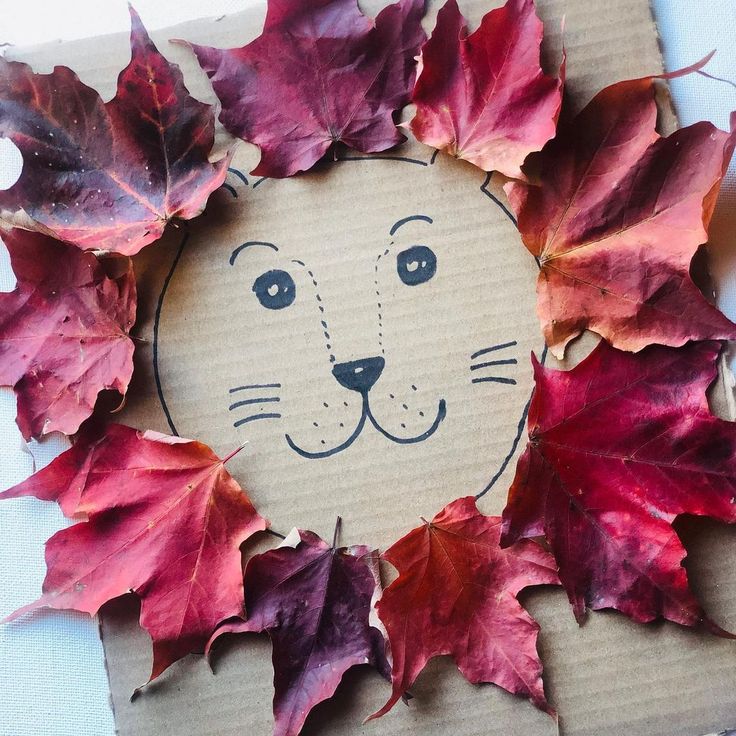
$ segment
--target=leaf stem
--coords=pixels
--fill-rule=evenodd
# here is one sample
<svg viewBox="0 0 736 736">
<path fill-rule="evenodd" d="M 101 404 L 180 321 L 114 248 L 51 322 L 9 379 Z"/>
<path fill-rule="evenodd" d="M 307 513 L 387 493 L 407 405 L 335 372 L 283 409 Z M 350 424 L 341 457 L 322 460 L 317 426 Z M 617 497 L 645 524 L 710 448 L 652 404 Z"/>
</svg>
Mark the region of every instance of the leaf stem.
<svg viewBox="0 0 736 736">
<path fill-rule="evenodd" d="M 242 450 L 248 443 L 247 439 L 246 441 L 220 461 L 224 464 L 225 464 Z"/>
<path fill-rule="evenodd" d="M 336 519 L 335 527 L 333 536 L 332 545 L 333 550 L 337 547 L 337 543 L 339 536 L 341 528 L 342 522 L 342 518 L 338 515 Z"/>
</svg>

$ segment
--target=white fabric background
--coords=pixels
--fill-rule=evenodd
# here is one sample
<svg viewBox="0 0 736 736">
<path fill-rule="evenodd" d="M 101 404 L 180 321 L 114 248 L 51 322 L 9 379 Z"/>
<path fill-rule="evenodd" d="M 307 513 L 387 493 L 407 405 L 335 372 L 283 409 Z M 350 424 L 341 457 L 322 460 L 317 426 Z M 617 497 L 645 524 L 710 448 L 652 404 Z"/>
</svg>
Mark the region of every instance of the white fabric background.
<svg viewBox="0 0 736 736">
<path fill-rule="evenodd" d="M 95 621 L 75 613 L 41 612 L 0 628 L 0 736 L 113 736 L 114 730 L 102 650 Z M 688 65 L 715 47 L 719 52 L 707 69 L 712 74 L 736 81 L 736 0 L 652 0 L 662 39 L 666 65 L 669 70 Z M 43 542 L 66 523 L 55 505 L 28 499 L 0 503 L 0 618 L 39 595 L 44 573 Z M 125 0 L 0 0 L 0 43 L 29 44 L 115 32 L 128 28 L 128 18 Z M 732 166 L 714 220 L 715 270 L 721 306 L 732 319 L 736 318 L 736 246 L 736 224 L 736 165 Z M 705 118 L 726 129 L 730 111 L 736 108 L 736 88 L 693 75 L 671 82 L 676 104 L 683 126 Z M 14 422 L 15 404 L 11 390 L 0 388 L 0 488 L 10 487 L 34 471 L 34 460 L 25 448 Z M 257 0 L 207 0 L 205 11 L 200 0 L 136 0 L 135 6 L 149 28 L 161 27 L 204 15 L 215 16 L 240 9 Z M 19 161 L 0 145 L 0 187 L 12 185 Z M 31 446 L 38 467 L 44 464 L 67 445 L 61 438 Z M 0 290 L 11 290 L 15 284 L 4 248 L 0 254 Z"/>
</svg>

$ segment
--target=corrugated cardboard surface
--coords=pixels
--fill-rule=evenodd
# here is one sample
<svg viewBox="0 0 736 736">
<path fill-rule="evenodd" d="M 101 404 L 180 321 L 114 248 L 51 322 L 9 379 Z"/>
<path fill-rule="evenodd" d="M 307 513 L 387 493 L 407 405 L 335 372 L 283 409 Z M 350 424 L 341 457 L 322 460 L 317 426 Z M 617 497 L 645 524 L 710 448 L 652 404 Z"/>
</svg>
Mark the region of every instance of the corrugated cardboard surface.
<svg viewBox="0 0 736 736">
<path fill-rule="evenodd" d="M 137 426 L 195 436 L 223 453 L 247 440 L 249 445 L 229 466 L 279 532 L 301 525 L 329 538 L 337 514 L 344 518 L 343 541 L 384 547 L 451 500 L 492 486 L 480 503 L 483 512 L 498 513 L 503 506 L 531 384 L 528 352 L 543 350 L 534 310 L 535 264 L 520 243 L 498 185 L 476 169 L 410 144 L 384 158 L 343 153 L 344 159 L 287 181 L 259 180 L 247 174 L 258 154 L 241 144 L 234 163 L 248 182 L 233 174 L 197 223 L 184 224 L 136 260 L 141 292 L 138 333 L 144 338 L 135 383 L 122 419 Z M 579 629 L 560 590 L 528 593 L 524 601 L 542 626 L 540 641 L 549 699 L 559 711 L 564 734 L 696 735 L 736 721 L 736 693 L 732 673 L 736 644 L 670 625 L 636 626 L 617 614 L 595 614 Z M 129 694 L 148 677 L 151 643 L 136 626 L 134 606 L 123 600 L 104 609 L 103 631 L 117 724 L 120 734 L 268 734 L 271 727 L 271 673 L 268 639 L 254 636 L 227 643 L 217 658 L 215 677 L 200 658 L 187 657 L 131 703 Z M 471 687 L 450 661 L 433 661 L 415 685 L 410 707 L 400 705 L 380 721 L 361 726 L 362 718 L 385 702 L 387 687 L 374 672 L 358 669 L 348 674 L 335 699 L 315 709 L 304 733 L 390 735 L 424 733 L 552 735 L 558 732 L 554 722 L 525 702 L 492 687 Z M 571 100 L 577 109 L 606 83 L 662 70 L 656 32 L 645 0 L 538 0 L 550 37 L 546 55 L 551 65 L 559 58 L 563 14 Z M 688 570 L 713 617 L 726 628 L 736 626 L 736 541 L 726 529 L 700 522 L 682 526 L 692 550 Z M 126 36 L 117 36 L 8 53 L 42 71 L 65 62 L 108 97 L 128 54 Z M 213 21 L 192 23 L 154 35 L 169 57 L 182 65 L 193 95 L 214 102 L 209 84 L 185 49 L 164 43 L 171 36 L 219 46 L 239 46 L 259 33 L 264 13 L 254 11 Z M 371 411 L 385 434 L 368 424 L 350 446 L 321 459 L 304 456 L 340 448 L 361 419 L 361 397 L 336 383 L 331 371 L 335 363 L 382 356 L 386 367 L 369 395 Z M 251 289 L 257 276 L 276 269 L 289 273 L 296 286 L 296 301 L 286 309 L 264 310 Z M 407 287 L 397 275 L 397 256 L 417 243 L 431 248 L 438 262 L 435 276 L 425 284 Z M 460 3 L 473 24 L 499 0 Z M 233 425 L 256 412 L 281 416 Z M 431 29 L 438 4 L 433 2 L 426 23 Z M 266 536 L 251 548 L 265 548 L 275 541 Z M 373 14 L 382 3 L 370 2 L 363 7 Z M 413 443 L 397 443 L 393 438 L 423 438 Z M 497 363 L 471 371 L 480 361 Z M 240 249 L 245 242 L 271 243 Z M 476 351 L 498 348 L 472 360 Z M 243 387 L 278 384 L 262 390 Z"/>
</svg>

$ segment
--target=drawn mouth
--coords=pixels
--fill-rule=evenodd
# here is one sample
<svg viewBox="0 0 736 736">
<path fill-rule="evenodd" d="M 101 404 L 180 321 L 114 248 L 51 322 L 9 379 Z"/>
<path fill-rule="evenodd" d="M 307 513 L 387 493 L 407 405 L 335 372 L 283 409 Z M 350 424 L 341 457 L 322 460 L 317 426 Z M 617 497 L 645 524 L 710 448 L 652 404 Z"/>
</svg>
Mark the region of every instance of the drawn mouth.
<svg viewBox="0 0 736 736">
<path fill-rule="evenodd" d="M 370 408 L 368 397 L 368 391 L 361 391 L 362 399 L 362 411 L 361 416 L 354 430 L 346 440 L 331 449 L 317 452 L 312 452 L 305 450 L 297 445 L 287 433 L 284 437 L 291 449 L 301 456 L 308 459 L 319 459 L 334 455 L 350 447 L 363 431 L 366 422 L 370 422 L 377 431 L 392 442 L 399 444 L 414 444 L 424 441 L 433 435 L 446 415 L 446 403 L 444 399 L 440 399 L 437 414 L 431 426 L 425 431 L 419 435 L 406 438 L 393 435 L 382 427 L 374 417 Z"/>
</svg>

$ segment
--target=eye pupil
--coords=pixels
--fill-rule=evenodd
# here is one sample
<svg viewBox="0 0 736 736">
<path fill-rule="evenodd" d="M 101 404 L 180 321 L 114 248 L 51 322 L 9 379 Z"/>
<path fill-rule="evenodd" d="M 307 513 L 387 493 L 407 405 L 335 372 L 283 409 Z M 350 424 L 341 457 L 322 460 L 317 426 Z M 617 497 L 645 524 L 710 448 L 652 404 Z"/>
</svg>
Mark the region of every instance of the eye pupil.
<svg viewBox="0 0 736 736">
<path fill-rule="evenodd" d="M 282 309 L 292 304 L 296 295 L 296 286 L 290 274 L 282 270 L 275 269 L 267 272 L 259 276 L 254 283 L 252 289 L 262 306 L 274 310 Z"/>
<path fill-rule="evenodd" d="M 403 283 L 410 286 L 418 285 L 428 281 L 435 275 L 437 264 L 436 256 L 432 250 L 426 246 L 419 245 L 408 248 L 397 255 L 397 271 L 400 278 Z"/>
</svg>

